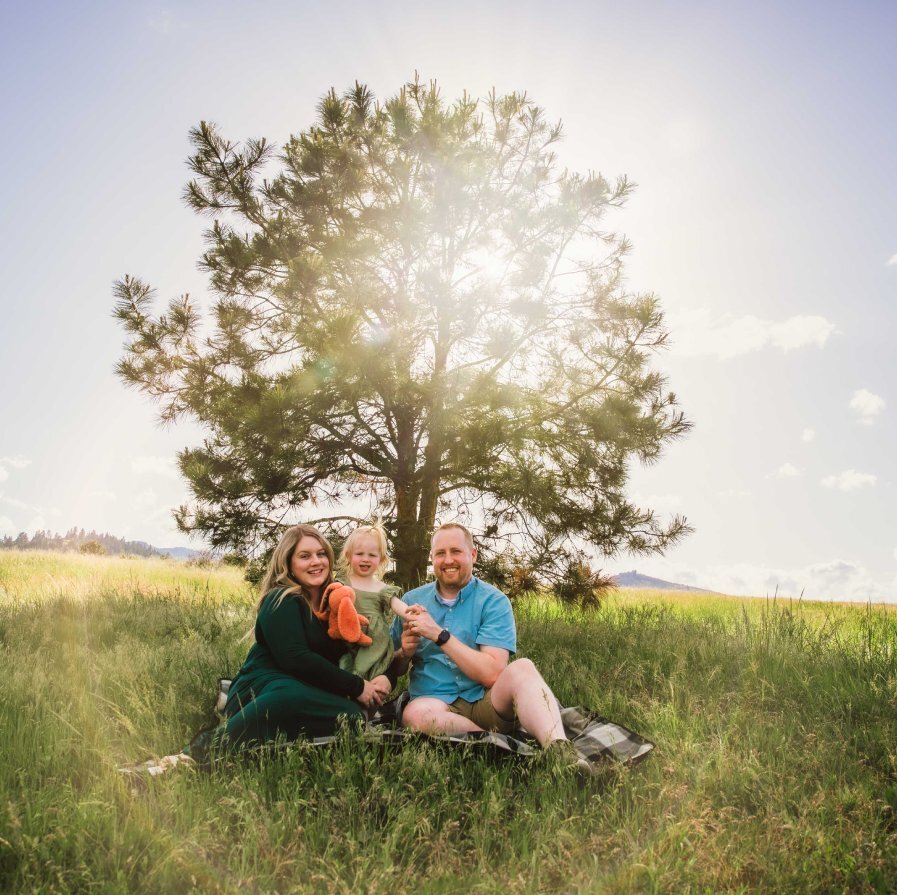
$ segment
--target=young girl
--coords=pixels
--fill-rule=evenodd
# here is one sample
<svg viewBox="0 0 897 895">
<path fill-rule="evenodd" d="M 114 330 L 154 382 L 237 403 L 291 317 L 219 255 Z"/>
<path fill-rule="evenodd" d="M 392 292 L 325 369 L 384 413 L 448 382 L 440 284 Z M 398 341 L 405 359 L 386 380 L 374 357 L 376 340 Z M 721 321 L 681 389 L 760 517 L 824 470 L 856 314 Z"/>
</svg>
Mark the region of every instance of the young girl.
<svg viewBox="0 0 897 895">
<path fill-rule="evenodd" d="M 383 673 L 392 663 L 394 653 L 390 632 L 392 616 L 397 615 L 406 621 L 414 610 L 400 600 L 401 588 L 384 583 L 381 576 L 389 564 L 386 539 L 383 529 L 378 524 L 356 528 L 345 541 L 337 563 L 337 578 L 352 587 L 356 594 L 356 610 L 369 619 L 367 633 L 373 641 L 369 646 L 353 648 L 340 661 L 341 667 L 369 680 Z"/>
</svg>

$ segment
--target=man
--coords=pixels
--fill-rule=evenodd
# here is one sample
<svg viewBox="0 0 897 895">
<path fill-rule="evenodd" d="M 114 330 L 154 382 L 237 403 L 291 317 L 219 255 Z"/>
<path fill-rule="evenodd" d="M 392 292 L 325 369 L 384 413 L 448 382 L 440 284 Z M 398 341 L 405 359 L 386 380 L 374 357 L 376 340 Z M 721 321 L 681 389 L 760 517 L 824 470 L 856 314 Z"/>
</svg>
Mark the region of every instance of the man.
<svg viewBox="0 0 897 895">
<path fill-rule="evenodd" d="M 392 632 L 403 665 L 413 656 L 409 690 L 411 697 L 403 712 L 403 725 L 430 734 L 448 734 L 490 730 L 507 733 L 522 725 L 544 747 L 558 752 L 563 761 L 582 775 L 590 774 L 592 765 L 579 757 L 565 735 L 556 698 L 530 659 L 508 660 L 516 650 L 516 629 L 510 601 L 502 592 L 472 575 L 477 553 L 470 531 L 458 523 L 448 523 L 435 530 L 431 543 L 431 559 L 436 580 L 406 593 L 402 600 L 410 606 L 419 606 L 401 628 L 397 619 Z"/>
</svg>

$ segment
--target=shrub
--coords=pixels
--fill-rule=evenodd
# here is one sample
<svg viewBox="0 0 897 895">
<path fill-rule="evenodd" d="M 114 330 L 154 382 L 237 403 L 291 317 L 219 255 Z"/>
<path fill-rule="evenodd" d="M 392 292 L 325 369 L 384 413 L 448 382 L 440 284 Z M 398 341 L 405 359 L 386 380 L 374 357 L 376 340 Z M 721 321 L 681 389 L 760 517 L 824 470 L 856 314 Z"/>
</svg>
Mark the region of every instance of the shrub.
<svg viewBox="0 0 897 895">
<path fill-rule="evenodd" d="M 221 563 L 228 566 L 243 568 L 247 567 L 249 561 L 247 557 L 241 554 L 232 552 L 224 554 L 221 558 Z"/>
<path fill-rule="evenodd" d="M 596 609 L 600 607 L 602 598 L 605 592 L 614 586 L 613 577 L 603 574 L 600 570 L 594 571 L 582 556 L 571 559 L 563 574 L 554 586 L 554 594 L 564 603 L 577 605 L 585 609 Z"/>
<path fill-rule="evenodd" d="M 185 563 L 187 567 L 206 569 L 212 568 L 215 564 L 215 561 L 212 555 L 208 552 L 202 552 L 197 555 L 190 558 Z"/>
<path fill-rule="evenodd" d="M 540 589 L 544 583 L 537 573 L 536 566 L 530 557 L 513 550 L 506 550 L 500 553 L 489 554 L 479 553 L 476 565 L 476 574 L 513 598 L 529 592 L 534 592 Z"/>
</svg>

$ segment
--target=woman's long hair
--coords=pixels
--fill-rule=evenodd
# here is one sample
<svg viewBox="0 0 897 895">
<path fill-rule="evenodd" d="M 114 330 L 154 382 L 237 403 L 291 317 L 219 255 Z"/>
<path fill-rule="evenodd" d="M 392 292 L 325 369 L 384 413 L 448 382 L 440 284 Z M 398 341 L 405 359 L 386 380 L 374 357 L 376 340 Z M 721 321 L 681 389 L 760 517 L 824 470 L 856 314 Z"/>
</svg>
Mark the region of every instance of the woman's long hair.
<svg viewBox="0 0 897 895">
<path fill-rule="evenodd" d="M 279 587 L 285 588 L 279 599 L 289 595 L 300 594 L 309 600 L 311 596 L 303 585 L 293 578 L 291 570 L 291 563 L 296 546 L 303 537 L 311 537 L 319 542 L 327 554 L 329 565 L 329 571 L 324 587 L 331 583 L 334 571 L 335 561 L 333 549 L 329 542 L 315 527 L 305 524 L 298 524 L 287 528 L 272 554 L 267 571 L 261 582 L 261 592 L 256 611 L 260 608 L 265 596 L 272 590 Z"/>
</svg>

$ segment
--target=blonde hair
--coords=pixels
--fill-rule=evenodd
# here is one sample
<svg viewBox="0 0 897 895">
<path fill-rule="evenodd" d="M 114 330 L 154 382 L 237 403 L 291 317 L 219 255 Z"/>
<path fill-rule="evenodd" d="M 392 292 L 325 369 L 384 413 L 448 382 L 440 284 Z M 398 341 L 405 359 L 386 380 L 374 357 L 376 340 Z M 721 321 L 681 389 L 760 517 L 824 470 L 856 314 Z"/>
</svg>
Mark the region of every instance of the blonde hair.
<svg viewBox="0 0 897 895">
<path fill-rule="evenodd" d="M 324 585 L 326 587 L 331 582 L 335 565 L 333 548 L 324 536 L 313 526 L 304 524 L 296 524 L 285 531 L 273 552 L 266 573 L 261 582 L 261 594 L 256 608 L 259 609 L 266 595 L 272 590 L 278 587 L 285 587 L 280 599 L 288 595 L 300 594 L 307 598 L 311 596 L 303 585 L 293 578 L 291 568 L 293 554 L 300 540 L 304 537 L 311 537 L 319 542 L 327 554 L 329 565 L 329 573 Z"/>
<path fill-rule="evenodd" d="M 375 578 L 381 578 L 391 561 L 388 552 L 388 545 L 384 529 L 378 522 L 372 525 L 361 526 L 352 531 L 347 538 L 340 552 L 337 564 L 337 573 L 345 577 L 350 573 L 350 557 L 358 542 L 367 537 L 373 537 L 377 543 L 380 554 L 380 561 L 374 572 Z"/>
<path fill-rule="evenodd" d="M 466 543 L 471 550 L 475 549 L 473 537 L 469 529 L 460 523 L 454 522 L 449 522 L 441 525 L 435 529 L 431 538 L 431 547 L 430 551 L 432 554 L 432 546 L 436 536 L 441 531 L 454 529 L 459 530 L 463 533 Z"/>
</svg>

